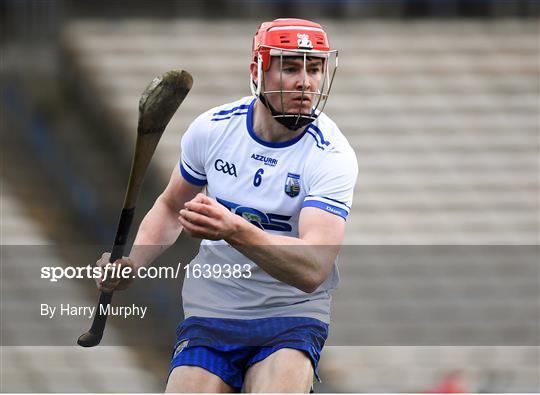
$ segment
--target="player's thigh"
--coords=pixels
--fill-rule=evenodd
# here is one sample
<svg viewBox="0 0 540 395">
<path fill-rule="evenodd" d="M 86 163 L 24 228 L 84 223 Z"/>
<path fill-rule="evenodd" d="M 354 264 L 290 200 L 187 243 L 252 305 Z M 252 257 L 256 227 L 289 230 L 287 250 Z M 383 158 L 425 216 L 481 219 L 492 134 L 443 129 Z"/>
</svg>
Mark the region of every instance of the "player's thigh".
<svg viewBox="0 0 540 395">
<path fill-rule="evenodd" d="M 168 393 L 226 393 L 235 392 L 234 388 L 225 383 L 220 377 L 200 367 L 183 365 L 175 368 L 173 370 L 169 376 L 165 392 Z"/>
<path fill-rule="evenodd" d="M 245 376 L 244 387 L 244 392 L 300 392 L 309 393 L 313 382 L 313 367 L 310 358 L 303 351 L 287 348 L 283 348 L 271 354 L 263 360 L 256 363 L 249 368 Z"/>
</svg>

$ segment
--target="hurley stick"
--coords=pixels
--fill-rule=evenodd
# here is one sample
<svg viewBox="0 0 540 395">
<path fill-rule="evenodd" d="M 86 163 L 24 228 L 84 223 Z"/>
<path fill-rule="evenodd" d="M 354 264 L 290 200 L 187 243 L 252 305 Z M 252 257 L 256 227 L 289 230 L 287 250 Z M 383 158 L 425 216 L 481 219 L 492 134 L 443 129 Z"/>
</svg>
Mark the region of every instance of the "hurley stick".
<svg viewBox="0 0 540 395">
<path fill-rule="evenodd" d="M 172 70 L 166 73 L 161 77 L 156 77 L 144 91 L 139 102 L 139 114 L 136 145 L 131 171 L 114 243 L 109 261 L 113 263 L 123 256 L 124 251 L 135 210 L 136 202 L 145 173 L 162 134 L 170 120 L 191 89 L 193 81 L 192 77 L 188 72 Z M 103 312 L 108 310 L 113 293 L 101 292 L 97 309 L 92 325 L 89 331 L 80 336 L 77 342 L 81 347 L 93 347 L 101 342 L 107 318 Z"/>
</svg>

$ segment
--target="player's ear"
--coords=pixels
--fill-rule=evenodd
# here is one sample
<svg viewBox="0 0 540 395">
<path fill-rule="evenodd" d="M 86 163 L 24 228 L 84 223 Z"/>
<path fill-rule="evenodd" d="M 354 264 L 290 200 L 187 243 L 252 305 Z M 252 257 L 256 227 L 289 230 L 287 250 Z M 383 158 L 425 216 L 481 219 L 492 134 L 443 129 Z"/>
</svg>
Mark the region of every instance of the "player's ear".
<svg viewBox="0 0 540 395">
<path fill-rule="evenodd" d="M 251 62 L 250 65 L 250 72 L 253 80 L 257 85 L 258 81 L 258 70 L 257 63 L 255 62 Z"/>
</svg>

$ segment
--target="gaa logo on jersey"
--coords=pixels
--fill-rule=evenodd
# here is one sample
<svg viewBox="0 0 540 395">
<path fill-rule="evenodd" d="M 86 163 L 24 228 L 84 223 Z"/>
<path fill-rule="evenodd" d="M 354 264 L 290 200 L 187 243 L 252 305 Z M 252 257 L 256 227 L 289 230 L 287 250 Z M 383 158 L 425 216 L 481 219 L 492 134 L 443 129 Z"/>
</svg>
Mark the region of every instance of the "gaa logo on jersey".
<svg viewBox="0 0 540 395">
<path fill-rule="evenodd" d="M 237 177 L 237 175 L 236 168 L 234 163 L 230 163 L 221 159 L 217 159 L 214 164 L 214 168 L 218 171 L 232 176 Z"/>
<path fill-rule="evenodd" d="M 299 195 L 300 191 L 300 175 L 298 174 L 292 173 L 288 173 L 287 178 L 285 182 L 285 189 L 284 189 L 286 194 L 291 197 L 295 197 Z"/>
</svg>

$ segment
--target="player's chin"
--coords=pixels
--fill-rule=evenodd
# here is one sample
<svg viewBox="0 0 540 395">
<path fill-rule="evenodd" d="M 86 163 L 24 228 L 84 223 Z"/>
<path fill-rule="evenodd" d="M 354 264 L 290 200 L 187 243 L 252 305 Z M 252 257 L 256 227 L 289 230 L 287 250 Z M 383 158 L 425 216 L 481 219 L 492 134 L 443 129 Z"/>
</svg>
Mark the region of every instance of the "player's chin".
<svg viewBox="0 0 540 395">
<path fill-rule="evenodd" d="M 300 113 L 304 115 L 308 115 L 311 113 L 312 107 L 312 102 L 313 101 L 304 99 L 304 100 L 297 99 L 289 101 L 288 106 L 290 110 L 289 112 L 294 113 Z"/>
<path fill-rule="evenodd" d="M 303 106 L 301 107 L 297 106 L 295 107 L 290 107 L 290 109 L 285 113 L 289 114 L 298 115 L 303 115 L 307 116 L 311 115 L 311 107 L 309 106 Z"/>
<path fill-rule="evenodd" d="M 282 108 L 281 103 L 277 104 L 272 103 L 272 106 L 276 109 L 278 113 L 282 113 L 292 115 L 305 115 L 307 116 L 312 114 L 312 110 L 311 101 L 304 101 L 302 102 L 298 101 L 290 101 L 285 103 Z"/>
</svg>

